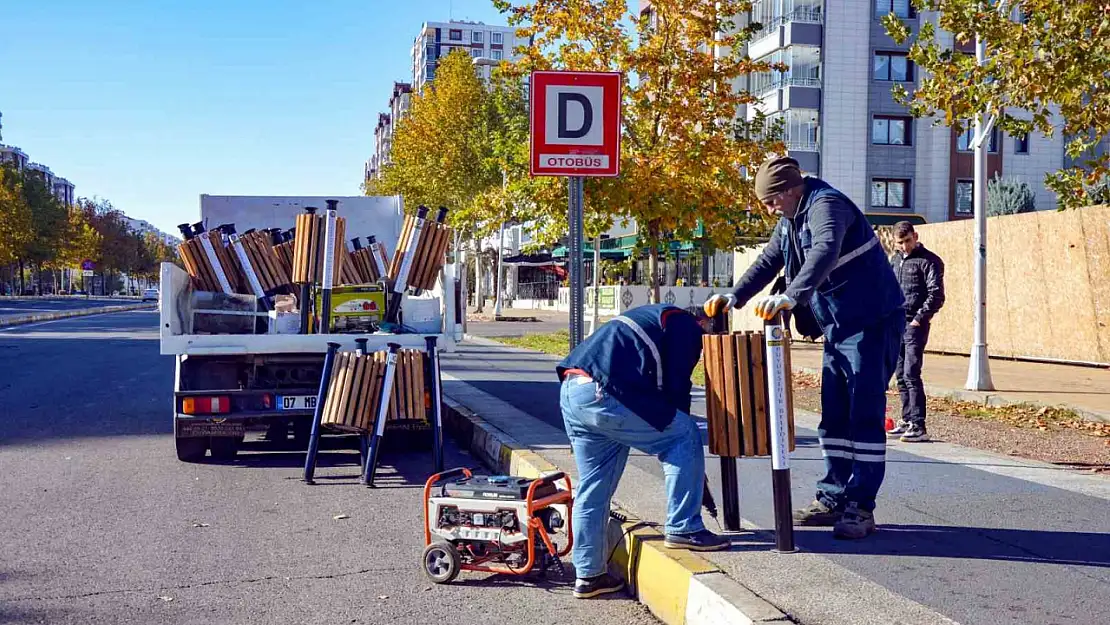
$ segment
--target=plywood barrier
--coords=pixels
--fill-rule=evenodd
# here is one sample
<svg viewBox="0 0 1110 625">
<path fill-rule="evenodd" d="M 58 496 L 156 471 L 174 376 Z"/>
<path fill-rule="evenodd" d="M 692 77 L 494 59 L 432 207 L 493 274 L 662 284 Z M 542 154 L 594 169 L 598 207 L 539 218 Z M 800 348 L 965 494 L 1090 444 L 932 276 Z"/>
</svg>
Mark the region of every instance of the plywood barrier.
<svg viewBox="0 0 1110 625">
<path fill-rule="evenodd" d="M 703 361 L 705 372 L 709 452 L 722 457 L 744 457 L 767 456 L 771 454 L 768 387 L 765 366 L 765 342 L 763 333 L 746 331 L 729 334 L 703 334 Z M 787 366 L 787 413 L 789 429 L 789 450 L 795 450 L 791 375 Z M 785 350 L 789 364 L 788 342 Z"/>
<path fill-rule="evenodd" d="M 987 342 L 991 356 L 1110 364 L 1110 206 L 1098 206 L 1069 211 L 1047 211 L 987 218 Z M 921 243 L 941 257 L 945 264 L 946 303 L 933 321 L 928 346 L 930 350 L 968 355 L 972 342 L 974 310 L 974 223 L 971 219 L 915 226 Z M 755 329 L 763 322 L 753 315 L 750 302 L 732 314 L 732 329 Z M 749 267 L 761 250 L 757 248 L 738 252 L 734 264 L 737 278 Z M 880 236 L 888 254 L 892 253 L 889 236 Z"/>
</svg>

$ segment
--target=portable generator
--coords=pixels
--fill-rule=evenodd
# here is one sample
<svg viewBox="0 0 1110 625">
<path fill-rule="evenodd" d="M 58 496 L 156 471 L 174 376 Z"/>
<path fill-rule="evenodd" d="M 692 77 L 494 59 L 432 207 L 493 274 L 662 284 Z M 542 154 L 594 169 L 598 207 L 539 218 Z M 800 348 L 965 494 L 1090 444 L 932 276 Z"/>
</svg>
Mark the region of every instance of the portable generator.
<svg viewBox="0 0 1110 625">
<path fill-rule="evenodd" d="M 422 555 L 425 574 L 435 583 L 449 583 L 463 570 L 525 575 L 535 570 L 542 577 L 550 567 L 562 574 L 561 557 L 569 553 L 572 546 L 571 516 L 573 507 L 570 478 L 561 472 L 536 479 L 508 476 L 475 475 L 467 468 L 457 468 L 430 476 L 424 488 L 425 548 Z M 559 532 L 565 536 L 565 544 L 560 551 L 553 539 Z"/>
</svg>

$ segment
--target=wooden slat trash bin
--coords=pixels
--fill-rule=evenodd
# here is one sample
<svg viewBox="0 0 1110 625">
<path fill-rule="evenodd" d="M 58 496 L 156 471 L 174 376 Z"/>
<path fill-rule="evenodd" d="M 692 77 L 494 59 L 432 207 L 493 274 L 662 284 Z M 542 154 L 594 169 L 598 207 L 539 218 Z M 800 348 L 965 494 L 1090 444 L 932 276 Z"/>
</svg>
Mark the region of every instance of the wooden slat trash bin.
<svg viewBox="0 0 1110 625">
<path fill-rule="evenodd" d="M 347 434 L 356 434 L 363 437 L 363 483 L 372 486 L 382 438 L 388 426 L 398 433 L 431 430 L 434 465 L 442 470 L 441 401 L 438 358 L 434 337 L 427 337 L 427 349 L 401 348 L 397 343 L 389 343 L 387 349 L 365 353 L 366 339 L 356 339 L 362 345 L 353 352 L 338 352 L 338 343 L 330 343 L 321 379 L 305 468 L 305 483 L 313 483 L 320 435 L 325 430 Z"/>
<path fill-rule="evenodd" d="M 355 352 L 340 352 L 336 356 L 329 383 L 321 424 L 330 430 L 363 435 L 371 430 L 381 398 L 388 352 L 383 350 L 360 355 Z M 425 353 L 415 349 L 402 349 L 397 351 L 397 365 L 389 400 L 387 423 L 404 420 L 427 421 L 428 404 L 429 400 L 425 382 Z"/>
<path fill-rule="evenodd" d="M 770 425 L 764 354 L 766 349 L 764 333 L 751 331 L 728 334 L 707 334 L 703 336 L 703 358 L 706 382 L 706 412 L 708 423 L 709 451 L 718 456 L 734 458 L 770 456 Z M 792 452 L 795 448 L 792 410 L 788 410 L 790 431 L 789 448 Z M 787 391 L 788 405 L 793 404 L 789 370 L 787 370 Z"/>
<path fill-rule="evenodd" d="M 735 332 L 703 335 L 703 362 L 705 370 L 706 407 L 709 452 L 720 457 L 724 528 L 732 532 L 740 529 L 737 458 L 770 457 L 772 461 L 772 480 L 777 552 L 795 552 L 791 517 L 789 455 L 796 447 L 793 413 L 792 376 L 790 365 L 790 335 L 780 314 L 765 324 L 765 332 Z"/>
</svg>

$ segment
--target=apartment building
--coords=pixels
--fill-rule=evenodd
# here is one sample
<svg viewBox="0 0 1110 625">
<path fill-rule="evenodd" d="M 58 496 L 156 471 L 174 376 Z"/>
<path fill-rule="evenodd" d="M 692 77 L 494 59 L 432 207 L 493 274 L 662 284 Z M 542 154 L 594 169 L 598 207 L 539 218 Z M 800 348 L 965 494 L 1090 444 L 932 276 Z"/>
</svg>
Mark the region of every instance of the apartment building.
<svg viewBox="0 0 1110 625">
<path fill-rule="evenodd" d="M 19 148 L 14 146 L 0 145 L 0 163 L 12 163 L 15 169 L 22 171 L 28 165 L 29 161 L 29 156 Z"/>
<path fill-rule="evenodd" d="M 49 167 L 35 162 L 31 162 L 27 154 L 17 147 L 0 144 L 0 164 L 10 163 L 17 171 L 34 172 L 43 177 L 48 189 L 63 203 L 68 206 L 72 205 L 75 200 L 74 192 L 75 188 L 67 179 L 55 176 Z M 0 122 L 0 130 L 2 130 L 2 122 Z M 2 113 L 0 113 L 0 120 L 2 120 Z"/>
<path fill-rule="evenodd" d="M 755 22 L 763 26 L 747 47 L 752 59 L 786 64 L 790 69 L 753 75 L 744 86 L 760 100 L 737 113 L 752 120 L 758 110 L 782 122 L 789 154 L 798 160 L 805 171 L 819 176 L 849 195 L 865 212 L 918 214 L 930 222 L 973 217 L 973 154 L 970 129 L 959 133 L 928 118 L 914 119 L 891 93 L 897 84 L 911 91 L 921 76 L 907 56 L 910 41 L 897 45 L 886 33 L 880 19 L 891 12 L 905 20 L 915 32 L 928 20 L 935 25 L 941 42 L 969 53 L 974 49 L 955 45 L 952 35 L 939 28 L 937 13 L 916 14 L 910 0 L 756 0 L 750 14 L 736 18 L 737 27 Z M 1058 132 L 1053 138 L 1036 133 L 1020 137 L 1007 136 L 995 129 L 990 139 L 988 151 L 988 179 L 998 173 L 1028 182 L 1035 192 L 1037 209 L 1055 209 L 1056 195 L 1044 186 L 1044 174 L 1065 167 L 1064 141 Z M 650 2 L 641 2 L 641 11 L 650 11 Z"/>
<path fill-rule="evenodd" d="M 425 22 L 415 40 L 412 48 L 413 88 L 419 94 L 427 82 L 433 81 L 439 60 L 456 48 L 465 49 L 474 59 L 487 59 L 497 62 L 504 60 L 516 60 L 517 56 L 513 52 L 518 45 L 526 45 L 528 40 L 516 37 L 516 27 L 489 25 L 480 22 L 458 21 L 453 20 L 448 22 Z M 489 64 L 483 64 L 478 69 L 488 81 L 492 68 Z"/>
</svg>

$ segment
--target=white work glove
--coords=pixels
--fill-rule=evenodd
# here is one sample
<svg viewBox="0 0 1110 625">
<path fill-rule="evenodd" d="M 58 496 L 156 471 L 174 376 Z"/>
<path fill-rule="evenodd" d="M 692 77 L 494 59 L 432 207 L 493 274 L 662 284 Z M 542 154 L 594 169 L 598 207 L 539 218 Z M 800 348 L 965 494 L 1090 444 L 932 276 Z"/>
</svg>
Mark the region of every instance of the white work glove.
<svg viewBox="0 0 1110 625">
<path fill-rule="evenodd" d="M 781 311 L 791 309 L 796 305 L 796 301 L 792 298 L 784 294 L 766 296 L 758 300 L 754 307 L 755 314 L 765 320 L 770 320 Z"/>
<path fill-rule="evenodd" d="M 715 294 L 703 303 L 703 309 L 707 316 L 714 317 L 722 312 L 726 312 L 734 307 L 736 303 L 736 299 L 734 295 L 730 294 Z"/>
</svg>

